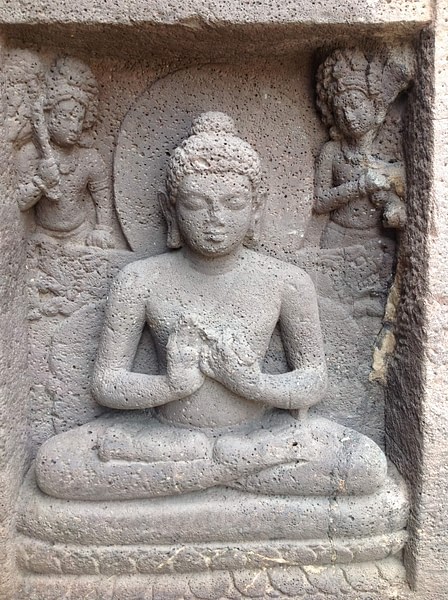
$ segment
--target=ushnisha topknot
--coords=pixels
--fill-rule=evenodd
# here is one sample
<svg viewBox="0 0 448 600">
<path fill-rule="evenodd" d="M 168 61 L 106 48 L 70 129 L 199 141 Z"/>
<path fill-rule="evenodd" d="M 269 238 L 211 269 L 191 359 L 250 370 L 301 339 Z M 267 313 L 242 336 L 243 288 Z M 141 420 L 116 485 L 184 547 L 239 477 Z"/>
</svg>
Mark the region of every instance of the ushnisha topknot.
<svg viewBox="0 0 448 600">
<path fill-rule="evenodd" d="M 224 113 L 223 112 L 209 112 L 203 113 L 193 121 L 191 128 L 191 135 L 210 134 L 215 133 L 219 134 L 226 133 L 237 136 L 237 133 L 234 121 L 230 116 Z"/>
<path fill-rule="evenodd" d="M 247 176 L 252 185 L 254 203 L 259 202 L 259 188 L 261 181 L 261 166 L 259 156 L 249 143 L 238 137 L 233 119 L 224 113 L 218 112 L 207 112 L 202 114 L 193 121 L 190 135 L 176 148 L 168 162 L 166 184 L 170 202 L 175 203 L 179 187 L 183 179 L 188 175 L 201 172 L 222 173 L 231 172 Z"/>
</svg>

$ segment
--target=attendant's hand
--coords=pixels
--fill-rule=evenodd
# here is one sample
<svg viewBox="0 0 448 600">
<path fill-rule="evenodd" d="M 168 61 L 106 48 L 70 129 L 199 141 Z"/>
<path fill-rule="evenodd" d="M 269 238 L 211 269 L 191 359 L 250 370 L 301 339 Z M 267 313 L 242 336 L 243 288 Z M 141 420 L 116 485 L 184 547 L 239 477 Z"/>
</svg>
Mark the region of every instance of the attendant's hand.
<svg viewBox="0 0 448 600">
<path fill-rule="evenodd" d="M 386 207 L 383 214 L 383 223 L 386 228 L 402 229 L 405 227 L 407 220 L 406 208 L 403 202 L 397 198 L 395 202 L 390 202 Z"/>
<path fill-rule="evenodd" d="M 39 162 L 38 172 L 32 179 L 33 184 L 35 185 L 39 191 L 50 200 L 54 202 L 59 202 L 61 195 L 59 187 L 60 179 L 59 170 L 57 164 L 53 158 L 48 159 L 44 159 Z"/>
<path fill-rule="evenodd" d="M 48 190 L 58 185 L 60 181 L 60 175 L 58 166 L 54 158 L 50 158 L 46 159 L 39 160 L 38 174 L 43 183 Z"/>
<path fill-rule="evenodd" d="M 88 234 L 85 242 L 87 246 L 93 246 L 98 247 L 104 249 L 109 249 L 114 247 L 114 240 L 110 228 L 100 226 L 97 227 Z"/>
<path fill-rule="evenodd" d="M 209 340 L 201 353 L 200 364 L 201 369 L 204 374 L 220 383 L 228 389 L 248 399 L 256 399 L 260 390 L 262 375 L 257 356 L 243 338 L 231 332 L 224 332 L 214 340 Z"/>
<path fill-rule="evenodd" d="M 365 191 L 370 194 L 381 191 L 388 191 L 392 189 L 392 184 L 389 178 L 385 175 L 373 169 L 369 169 L 361 178 L 361 186 L 364 187 Z"/>
<path fill-rule="evenodd" d="M 167 376 L 170 387 L 179 399 L 187 397 L 199 389 L 205 381 L 205 377 L 199 366 L 202 343 L 200 332 L 194 319 L 187 318 L 180 321 L 175 327 L 168 340 L 167 347 Z"/>
</svg>

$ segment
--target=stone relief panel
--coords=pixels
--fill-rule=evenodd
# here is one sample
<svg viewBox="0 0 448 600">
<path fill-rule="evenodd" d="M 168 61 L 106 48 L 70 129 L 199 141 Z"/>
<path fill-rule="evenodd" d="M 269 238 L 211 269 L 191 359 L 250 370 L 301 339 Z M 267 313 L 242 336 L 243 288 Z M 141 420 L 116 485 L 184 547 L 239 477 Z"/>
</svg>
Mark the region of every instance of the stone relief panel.
<svg viewBox="0 0 448 600">
<path fill-rule="evenodd" d="M 71 388 L 67 396 L 67 385 L 54 374 L 52 364 L 53 337 L 64 322 L 79 310 L 92 303 L 103 302 L 112 278 L 118 269 L 132 259 L 120 236 L 113 201 L 111 171 L 96 148 L 94 132 L 98 113 L 98 84 L 89 66 L 78 59 L 14 48 L 5 55 L 5 70 L 9 85 L 6 99 L 6 129 L 15 154 L 16 190 L 14 201 L 28 223 L 29 331 L 30 348 L 29 363 L 34 376 L 31 392 L 32 411 L 30 418 L 32 452 L 45 440 L 59 430 L 83 423 L 99 410 L 90 410 L 93 403 L 88 392 L 88 357 L 97 351 L 88 335 L 84 337 L 88 344 L 83 353 L 85 369 L 72 369 Z M 86 312 L 85 329 L 94 332 L 100 325 L 100 313 Z"/>
<path fill-rule="evenodd" d="M 328 394 L 318 408 L 322 414 L 359 429 L 381 441 L 383 428 L 383 390 L 369 382 L 372 360 L 372 346 L 380 330 L 387 290 L 392 280 L 396 243 L 386 235 L 379 246 L 375 241 L 366 249 L 360 244 L 341 249 L 321 250 L 321 228 L 314 241 L 308 231 L 313 228 L 314 157 L 321 151 L 317 117 L 308 88 L 309 83 L 301 79 L 302 89 L 292 89 L 280 84 L 273 73 L 255 78 L 224 65 L 179 70 L 158 81 L 138 98 L 124 120 L 117 143 L 114 172 L 117 209 L 122 227 L 133 250 L 151 254 L 163 251 L 165 244 L 165 225 L 157 194 L 163 182 L 166 157 L 187 132 L 193 117 L 202 111 L 217 107 L 228 112 L 241 123 L 245 137 L 258 146 L 266 169 L 263 184 L 267 195 L 258 245 L 260 251 L 304 267 L 311 275 L 317 286 L 330 378 Z M 395 111 L 384 111 L 380 146 L 388 149 L 396 163 L 400 137 L 397 127 L 402 113 L 394 106 Z M 268 355 L 269 368 L 281 370 L 286 368 L 285 358 L 275 333 Z M 160 111 L 167 115 L 168 123 L 161 127 Z"/>
<path fill-rule="evenodd" d="M 166 192 L 159 197 L 168 223 L 168 247 L 182 250 L 134 263 L 141 272 L 129 267 L 113 285 L 93 377 L 93 393 L 99 403 L 120 410 L 154 408 L 170 423 L 201 428 L 234 426 L 252 419 L 257 424 L 266 404 L 295 412 L 304 419 L 308 409 L 319 401 L 326 387 L 323 349 L 314 294 L 311 283 L 300 270 L 288 272 L 287 264 L 242 249 L 251 243 L 262 207 L 260 162 L 255 150 L 235 134 L 233 121 L 224 113 L 204 113 L 193 122 L 191 135 L 175 151 L 168 163 Z M 212 456 L 228 451 L 210 448 L 205 436 L 181 431 L 179 442 L 171 426 L 159 428 L 158 421 L 151 418 L 146 428 L 138 415 L 137 432 L 129 416 L 116 426 L 112 424 L 99 439 L 101 460 L 157 462 L 162 473 L 164 459 L 170 472 L 173 461 L 184 461 L 190 452 L 197 452 L 202 465 L 200 473 L 192 472 L 175 482 L 145 480 L 144 491 L 131 491 L 124 471 L 121 478 L 125 496 L 117 487 L 103 492 L 114 499 L 169 494 L 175 490 L 185 492 L 220 483 L 221 475 L 215 472 Z M 162 375 L 138 375 L 127 371 L 135 357 L 134 343 L 139 343 L 146 318 L 154 339 Z M 38 473 L 40 486 L 57 496 L 76 498 L 101 498 L 104 484 L 99 470 L 87 486 L 60 492 L 53 490 L 47 466 L 55 462 L 44 457 L 51 441 L 42 447 Z M 278 320 L 280 324 L 283 345 L 288 358 L 289 372 L 275 375 L 263 374 L 259 366 Z M 324 484 L 325 475 L 310 483 L 297 473 L 275 477 L 280 489 L 320 495 L 337 491 L 333 483 Z M 313 431 L 306 445 L 303 427 L 301 442 L 291 442 L 292 446 L 319 446 L 316 452 L 325 463 L 326 446 L 332 456 L 336 450 L 338 425 L 333 422 L 331 438 L 325 433 L 320 446 L 318 430 Z M 267 420 L 265 429 L 272 428 L 272 448 L 261 450 L 266 459 L 284 462 L 274 440 L 286 436 L 299 437 L 292 422 L 284 426 Z M 364 448 L 369 459 L 369 477 L 377 486 L 376 461 L 379 471 L 385 470 L 381 459 L 373 457 L 378 450 Z M 256 326 L 249 314 L 256 305 L 256 290 L 270 285 L 272 289 L 272 307 L 268 303 L 270 296 L 260 295 Z M 253 465 L 256 473 L 260 467 L 256 446 L 270 446 L 269 438 L 254 432 Z M 231 463 L 249 452 L 252 442 L 244 450 L 234 433 Z M 250 490 L 271 490 L 269 474 L 265 483 L 256 477 L 248 484 Z M 57 481 L 80 483 L 81 472 L 74 477 L 56 474 Z M 361 471 L 357 472 L 354 492 L 363 490 Z M 238 472 L 231 469 L 221 482 L 229 484 Z M 119 429 L 130 426 L 123 442 Z M 346 493 L 350 493 L 352 483 L 345 477 Z M 229 306 L 230 312 L 221 304 L 223 295 Z M 81 435 L 81 430 L 74 430 L 66 436 Z M 215 399 L 227 407 L 223 410 L 215 404 Z M 151 295 L 154 299 L 154 313 L 150 307 Z M 302 390 L 294 401 L 294 389 Z M 91 431 L 95 426 L 90 422 L 86 427 Z M 214 389 L 212 380 L 220 384 Z"/>
<path fill-rule="evenodd" d="M 406 190 L 406 176 L 402 144 L 402 137 L 406 108 L 406 91 L 412 85 L 413 67 L 412 55 L 405 50 L 392 52 L 377 48 L 373 51 L 350 48 L 331 52 L 321 60 L 316 73 L 316 104 L 323 122 L 328 128 L 330 140 L 320 149 L 315 168 L 315 182 L 314 217 L 308 225 L 306 245 L 316 246 L 317 250 L 308 253 L 310 271 L 315 272 L 317 291 L 331 303 L 345 309 L 347 328 L 357 331 L 364 340 L 358 347 L 362 357 L 358 362 L 358 373 L 353 360 L 345 369 L 343 379 L 358 380 L 364 388 L 364 397 L 369 397 L 371 403 L 381 403 L 383 394 L 375 382 L 385 383 L 387 374 L 387 359 L 394 347 L 393 326 L 399 294 L 399 276 L 395 277 L 399 232 L 406 224 L 405 194 Z M 348 391 L 346 410 L 358 403 Z M 380 426 L 381 417 L 378 412 L 371 434 Z M 368 407 L 359 407 L 369 418 L 374 417 Z M 371 345 L 375 346 L 372 362 Z"/>
<path fill-rule="evenodd" d="M 18 563 L 30 574 L 24 585 L 39 587 L 38 576 L 45 576 L 47 589 L 66 590 L 68 576 L 94 576 L 91 589 L 105 589 L 104 575 L 114 577 L 114 591 L 132 574 L 129 586 L 140 586 L 144 575 L 150 597 L 165 597 L 156 590 L 181 591 L 188 598 L 249 597 L 357 593 L 359 598 L 377 585 L 385 589 L 403 582 L 400 552 L 406 540 L 407 498 L 406 487 L 375 441 L 382 443 L 382 388 L 369 381 L 373 344 L 381 329 L 387 291 L 393 278 L 396 240 L 384 229 L 405 227 L 405 167 L 398 152 L 401 111 L 397 97 L 409 84 L 411 72 L 398 62 L 342 49 L 329 55 L 318 69 L 318 104 L 332 139 L 321 148 L 317 113 L 310 117 L 312 95 L 303 73 L 299 100 L 270 73 L 251 75 L 227 65 L 195 67 L 178 71 L 158 81 L 134 101 L 117 134 L 114 174 L 116 212 L 132 252 L 114 248 L 111 176 L 89 136 L 96 119 L 97 84 L 88 66 L 75 58 L 58 58 L 48 67 L 28 51 L 11 52 L 12 71 L 18 61 L 17 80 L 27 91 L 22 127 L 10 128 L 18 157 L 17 200 L 20 210 L 33 212 L 34 228 L 29 244 L 31 355 L 38 426 L 33 431 L 39 454 L 23 486 Z M 330 214 L 314 219 L 312 212 Z"/>
<path fill-rule="evenodd" d="M 276 252 L 283 253 L 280 224 L 293 221 L 284 250 L 287 255 L 292 255 L 303 234 L 303 225 L 311 211 L 311 201 L 302 201 L 300 212 L 294 208 L 297 198 L 305 198 L 305 189 L 311 190 L 313 157 L 309 149 L 315 125 L 305 120 L 303 125 L 292 127 L 298 109 L 313 112 L 312 100 L 304 91 L 305 75 L 298 78 L 295 70 L 289 68 L 291 80 L 285 86 L 280 75 L 271 73 L 255 78 L 253 72 L 223 65 L 183 71 L 160 80 L 150 88 L 156 92 L 138 109 L 139 99 L 125 118 L 117 144 L 114 174 L 115 184 L 115 201 L 121 224 L 131 246 L 137 254 L 155 254 L 166 250 L 166 228 L 156 194 L 163 184 L 166 154 L 188 129 L 193 115 L 199 113 L 203 104 L 208 107 L 225 100 L 227 106 L 234 105 L 241 89 L 247 88 L 246 96 L 240 104 L 244 121 L 249 119 L 248 103 L 251 95 L 259 99 L 259 109 L 250 117 L 249 132 L 252 139 L 269 137 L 263 130 L 264 114 L 270 114 L 274 131 L 269 140 L 278 140 L 272 147 L 273 156 L 267 159 L 269 177 L 276 177 L 270 187 L 277 192 L 276 199 L 284 201 L 284 214 L 280 221 L 271 204 L 266 212 L 263 228 L 270 222 L 270 236 L 264 236 L 264 245 L 271 244 Z M 55 377 L 48 368 L 48 347 L 62 319 L 71 318 L 72 313 L 90 302 L 104 298 L 113 273 L 126 262 L 135 259 L 135 255 L 124 252 L 108 250 L 105 254 L 93 247 L 81 249 L 82 243 L 65 241 L 56 248 L 49 236 L 33 235 L 30 244 L 30 319 L 36 321 L 32 328 L 35 333 L 35 369 L 41 373 L 44 361 L 46 370 L 44 394 L 40 383 L 36 394 L 39 407 L 34 414 L 57 413 L 45 426 L 40 420 L 36 425 L 36 441 L 43 441 L 49 432 L 55 432 L 55 423 L 79 424 L 85 410 L 80 412 L 74 421 L 71 409 L 64 417 L 59 408 L 67 405 L 66 399 L 57 392 L 66 386 L 50 381 Z M 285 360 L 279 344 L 268 359 L 272 369 L 285 369 Z M 180 105 L 189 85 L 191 109 L 186 114 Z M 92 335 L 89 354 L 96 352 L 95 339 Z M 168 114 L 166 123 L 159 118 L 161 109 Z M 299 164 L 293 157 L 296 151 L 304 158 Z M 289 186 L 282 180 L 290 171 L 291 177 Z M 175 102 L 173 92 L 179 89 L 183 90 Z M 283 128 L 282 122 L 291 122 L 291 128 Z M 45 323 L 36 323 L 44 314 Z M 98 320 L 91 327 L 101 326 Z M 138 235 L 141 243 L 134 242 Z M 163 146 L 159 137 L 164 137 Z"/>
</svg>

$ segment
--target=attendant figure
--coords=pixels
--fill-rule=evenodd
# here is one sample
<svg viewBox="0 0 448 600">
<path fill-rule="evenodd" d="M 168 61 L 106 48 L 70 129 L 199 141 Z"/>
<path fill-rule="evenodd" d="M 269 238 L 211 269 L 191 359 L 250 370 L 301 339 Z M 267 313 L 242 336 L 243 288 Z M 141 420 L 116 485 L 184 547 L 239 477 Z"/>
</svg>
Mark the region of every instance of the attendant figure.
<svg viewBox="0 0 448 600">
<path fill-rule="evenodd" d="M 35 220 L 38 233 L 67 242 L 109 248 L 113 247 L 112 226 L 112 195 L 110 178 L 105 164 L 98 151 L 85 143 L 86 132 L 94 125 L 96 116 L 97 84 L 89 68 L 81 61 L 71 58 L 59 58 L 47 74 L 45 94 L 36 93 L 31 108 L 31 119 L 34 131 L 34 141 L 23 146 L 17 156 L 19 179 L 17 199 L 21 211 L 26 211 L 34 207 Z M 89 201 L 94 203 L 93 217 L 88 206 Z"/>
<path fill-rule="evenodd" d="M 320 66 L 317 73 L 317 101 L 324 123 L 328 126 L 331 139 L 323 147 L 316 165 L 315 203 L 313 208 L 317 214 L 329 213 L 330 218 L 321 241 L 321 248 L 335 248 L 359 244 L 385 235 L 383 228 L 401 229 L 406 223 L 405 194 L 405 170 L 402 162 L 381 156 L 375 145 L 375 139 L 385 120 L 390 105 L 409 84 L 408 68 L 389 59 L 385 60 L 380 57 L 369 57 L 358 48 L 334 51 Z"/>
</svg>

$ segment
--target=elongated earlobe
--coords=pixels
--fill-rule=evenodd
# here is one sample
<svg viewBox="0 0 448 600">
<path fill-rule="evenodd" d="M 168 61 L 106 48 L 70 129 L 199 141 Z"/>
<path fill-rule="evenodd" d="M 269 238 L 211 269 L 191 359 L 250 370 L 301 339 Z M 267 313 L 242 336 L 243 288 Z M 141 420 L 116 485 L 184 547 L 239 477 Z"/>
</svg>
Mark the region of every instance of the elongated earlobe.
<svg viewBox="0 0 448 600">
<path fill-rule="evenodd" d="M 167 248 L 176 249 L 182 247 L 182 241 L 175 213 L 175 206 L 173 205 L 165 192 L 159 191 L 158 194 L 158 199 L 165 219 L 167 224 Z"/>
<path fill-rule="evenodd" d="M 266 191 L 258 192 L 258 200 L 256 201 L 254 210 L 253 210 L 251 226 L 247 232 L 244 241 L 244 245 L 249 248 L 255 248 L 259 242 L 260 236 L 261 224 L 265 203 L 267 193 Z"/>
</svg>

